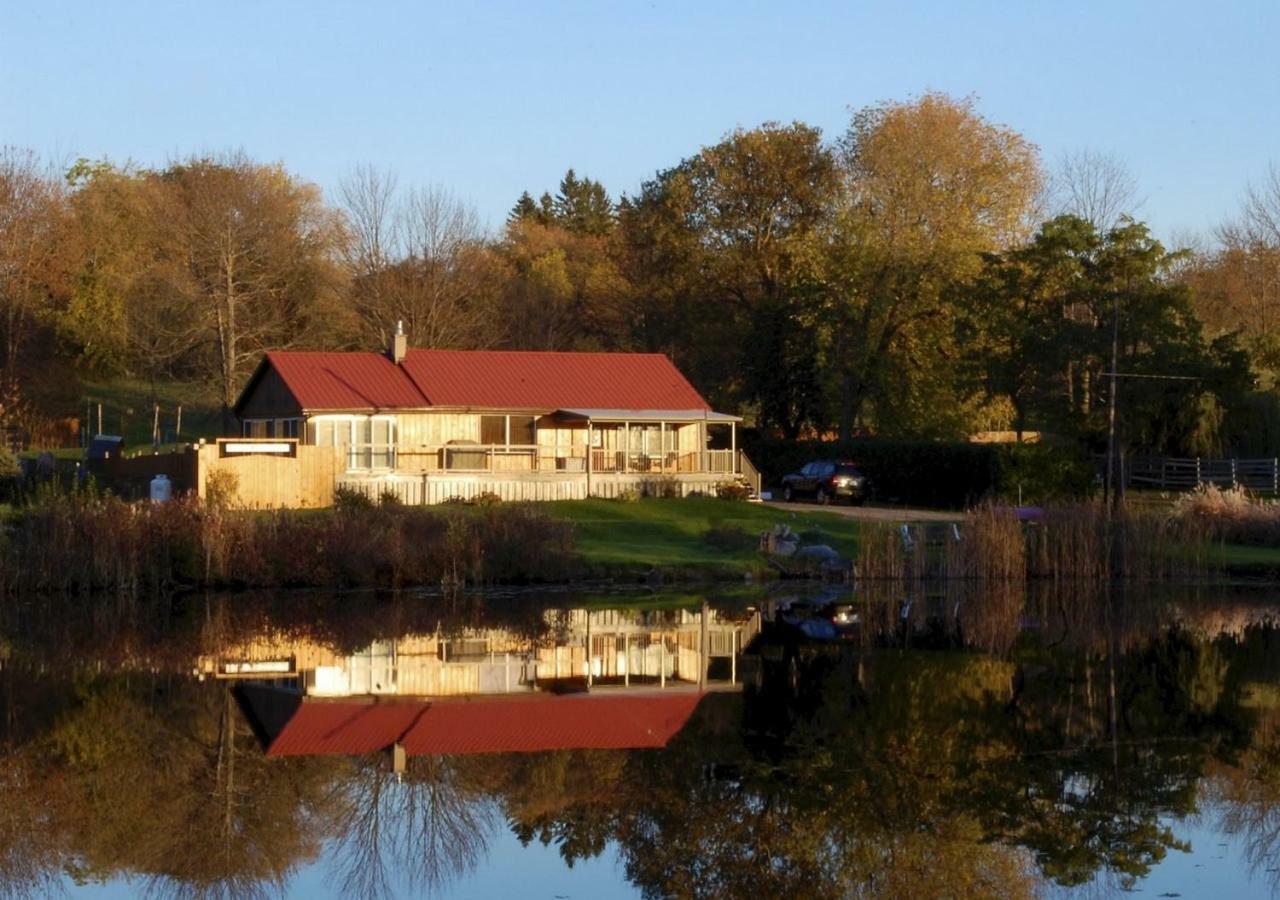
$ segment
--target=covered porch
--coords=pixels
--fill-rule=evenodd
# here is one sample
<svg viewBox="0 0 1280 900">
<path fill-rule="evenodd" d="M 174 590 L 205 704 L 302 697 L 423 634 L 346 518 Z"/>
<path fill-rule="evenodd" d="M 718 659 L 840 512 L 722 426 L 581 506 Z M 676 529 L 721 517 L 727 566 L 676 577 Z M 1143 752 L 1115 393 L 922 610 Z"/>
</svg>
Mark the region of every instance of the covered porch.
<svg viewBox="0 0 1280 900">
<path fill-rule="evenodd" d="M 584 431 L 588 453 L 587 470 L 601 474 L 639 474 L 662 475 L 697 474 L 742 475 L 738 460 L 737 429 L 740 417 L 714 412 L 643 410 L 578 409 L 557 411 L 556 419 Z"/>
</svg>

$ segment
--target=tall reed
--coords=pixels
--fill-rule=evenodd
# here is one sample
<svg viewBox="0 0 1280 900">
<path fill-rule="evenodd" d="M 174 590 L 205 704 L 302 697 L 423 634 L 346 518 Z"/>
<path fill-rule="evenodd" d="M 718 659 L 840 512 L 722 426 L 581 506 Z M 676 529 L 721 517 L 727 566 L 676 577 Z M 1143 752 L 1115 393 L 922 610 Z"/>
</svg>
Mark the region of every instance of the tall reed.
<svg viewBox="0 0 1280 900">
<path fill-rule="evenodd" d="M 137 504 L 88 492 L 48 493 L 16 512 L 0 539 L 0 592 L 112 593 L 125 597 L 188 586 L 327 587 L 496 582 L 563 580 L 573 567 L 571 526 L 528 505 L 501 505 L 479 508 L 372 507 L 363 509 L 257 512 L 184 498 L 161 504 Z"/>
</svg>

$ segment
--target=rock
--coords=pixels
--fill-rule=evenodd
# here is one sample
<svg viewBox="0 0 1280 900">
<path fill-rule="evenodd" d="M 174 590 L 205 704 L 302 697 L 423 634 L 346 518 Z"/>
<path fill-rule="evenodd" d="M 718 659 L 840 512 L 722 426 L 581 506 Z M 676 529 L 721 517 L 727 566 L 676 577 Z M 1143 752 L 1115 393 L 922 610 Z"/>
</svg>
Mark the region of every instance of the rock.
<svg viewBox="0 0 1280 900">
<path fill-rule="evenodd" d="M 820 544 L 818 545 L 809 545 L 801 547 L 796 550 L 796 555 L 800 557 L 813 559 L 825 562 L 839 559 L 839 554 L 830 545 Z"/>
<path fill-rule="evenodd" d="M 778 556 L 785 557 L 790 557 L 797 554 L 799 547 L 798 542 L 791 541 L 779 540 L 774 543 L 773 553 Z"/>
</svg>

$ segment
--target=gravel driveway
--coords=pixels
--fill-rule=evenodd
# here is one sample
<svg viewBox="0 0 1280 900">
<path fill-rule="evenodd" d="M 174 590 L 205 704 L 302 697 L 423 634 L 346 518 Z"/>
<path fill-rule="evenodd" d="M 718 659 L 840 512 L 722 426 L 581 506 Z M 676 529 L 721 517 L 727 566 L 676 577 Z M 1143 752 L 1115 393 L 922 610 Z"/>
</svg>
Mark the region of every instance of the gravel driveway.
<svg viewBox="0 0 1280 900">
<path fill-rule="evenodd" d="M 963 513 L 951 511 L 941 511 L 898 507 L 831 505 L 821 506 L 815 503 L 771 501 L 766 501 L 762 504 L 767 508 L 783 511 L 807 512 L 818 511 L 829 512 L 849 518 L 865 521 L 892 522 L 928 522 L 957 521 L 963 518 Z"/>
</svg>

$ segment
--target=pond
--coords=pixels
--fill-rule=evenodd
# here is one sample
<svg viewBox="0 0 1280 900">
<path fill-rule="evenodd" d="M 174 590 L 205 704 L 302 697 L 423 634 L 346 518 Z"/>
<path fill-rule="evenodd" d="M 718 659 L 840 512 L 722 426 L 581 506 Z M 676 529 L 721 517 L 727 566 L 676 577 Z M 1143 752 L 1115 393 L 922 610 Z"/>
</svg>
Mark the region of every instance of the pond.
<svg viewBox="0 0 1280 900">
<path fill-rule="evenodd" d="M 1096 896 L 1135 891 L 1151 896 L 1271 897 L 1280 883 L 1280 639 L 1274 594 L 1259 588 L 1064 585 L 999 588 L 949 585 L 906 593 L 739 588 L 683 593 L 293 594 L 165 597 L 143 602 L 45 598 L 6 606 L 0 619 L 0 896 L 126 897 L 577 897 Z"/>
</svg>

